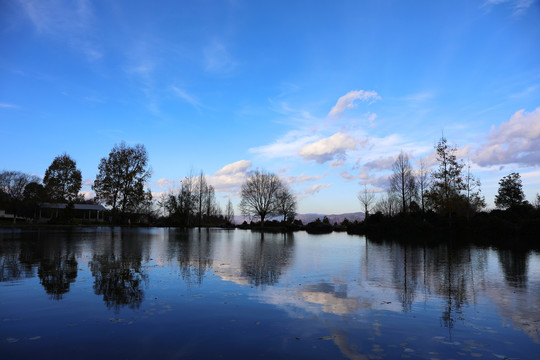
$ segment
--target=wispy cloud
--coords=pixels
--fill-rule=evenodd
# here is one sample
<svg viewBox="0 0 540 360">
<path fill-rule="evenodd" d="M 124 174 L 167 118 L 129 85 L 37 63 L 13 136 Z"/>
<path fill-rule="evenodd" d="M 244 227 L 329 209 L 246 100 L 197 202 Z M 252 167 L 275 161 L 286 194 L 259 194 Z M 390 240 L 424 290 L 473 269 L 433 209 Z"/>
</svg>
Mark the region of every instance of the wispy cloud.
<svg viewBox="0 0 540 360">
<path fill-rule="evenodd" d="M 223 42 L 222 42 L 215 39 L 212 41 L 203 48 L 204 64 L 204 68 L 206 72 L 213 73 L 228 73 L 234 70 L 237 65 L 230 53 L 228 49 Z"/>
<path fill-rule="evenodd" d="M 514 16 L 518 16 L 525 12 L 529 8 L 534 4 L 536 0 L 487 0 L 483 3 L 482 7 L 490 9 L 494 6 L 503 4 L 508 5 L 511 7 Z"/>
<path fill-rule="evenodd" d="M 326 175 L 327 174 L 319 175 L 310 175 L 300 174 L 302 175 L 294 176 L 287 176 L 283 178 L 284 181 L 289 184 L 302 184 L 312 182 L 320 179 L 325 177 Z"/>
<path fill-rule="evenodd" d="M 56 0 L 19 0 L 18 3 L 39 34 L 52 37 L 66 41 L 68 45 L 85 56 L 88 61 L 96 61 L 103 57 L 103 52 L 94 40 L 94 31 L 93 26 L 95 19 L 91 2 L 87 0 L 60 1 Z"/>
<path fill-rule="evenodd" d="M 203 106 L 201 102 L 194 96 L 190 94 L 183 89 L 179 88 L 175 86 L 172 86 L 171 88 L 175 95 L 179 98 L 185 101 L 190 104 L 197 109 L 199 109 Z"/>
<path fill-rule="evenodd" d="M 7 109 L 15 109 L 20 108 L 19 106 L 14 104 L 8 103 L 0 103 L 0 108 Z"/>
<path fill-rule="evenodd" d="M 331 116 L 335 116 L 340 114 L 344 112 L 348 108 L 353 108 L 356 106 L 354 101 L 358 100 L 363 101 L 371 103 L 382 98 L 374 91 L 354 90 L 356 91 L 351 91 L 345 95 L 339 98 L 336 104 L 330 111 L 328 115 Z"/>
</svg>

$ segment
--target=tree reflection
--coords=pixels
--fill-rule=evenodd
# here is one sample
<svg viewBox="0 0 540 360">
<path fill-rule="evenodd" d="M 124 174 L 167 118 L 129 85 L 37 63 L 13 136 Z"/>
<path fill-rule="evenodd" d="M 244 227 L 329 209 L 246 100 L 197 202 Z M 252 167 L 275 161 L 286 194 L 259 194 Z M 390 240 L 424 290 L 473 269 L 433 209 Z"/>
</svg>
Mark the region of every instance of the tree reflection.
<svg viewBox="0 0 540 360">
<path fill-rule="evenodd" d="M 38 245 L 35 239 L 29 239 L 26 241 L 20 241 L 21 234 L 17 233 L 16 237 L 14 232 L 0 232 L 0 282 L 14 281 L 26 278 L 31 278 L 35 276 L 35 270 L 34 265 L 39 262 L 39 258 L 35 256 L 36 249 Z"/>
<path fill-rule="evenodd" d="M 121 307 L 127 306 L 133 309 L 138 308 L 144 299 L 144 292 L 143 287 L 146 285 L 148 277 L 142 270 L 142 254 L 141 241 L 128 233 L 122 232 L 120 242 L 116 237 L 118 236 L 113 232 L 111 235 L 111 239 L 109 247 L 103 249 L 104 254 L 94 254 L 89 266 L 94 277 L 94 291 L 96 295 L 101 295 L 108 308 L 113 308 L 118 312 Z"/>
<path fill-rule="evenodd" d="M 294 249 L 294 234 L 286 233 L 288 234 L 267 234 L 265 239 L 261 234 L 261 239 L 243 243 L 241 262 L 242 275 L 248 278 L 251 284 L 258 287 L 259 286 L 272 285 L 278 282 L 280 276 L 283 270 L 288 264 L 292 256 Z"/>
<path fill-rule="evenodd" d="M 527 282 L 528 262 L 529 252 L 516 250 L 498 249 L 498 258 L 505 277 L 505 279 L 508 285 L 517 288 L 527 288 Z"/>
<path fill-rule="evenodd" d="M 171 244 L 171 251 L 176 253 L 176 257 L 182 278 L 186 283 L 189 288 L 196 286 L 201 286 L 206 273 L 213 263 L 212 255 L 212 231 L 208 229 L 196 231 L 177 231 L 171 234 L 173 240 Z"/>
<path fill-rule="evenodd" d="M 413 302 L 415 298 L 419 274 L 419 265 L 421 262 L 421 256 L 419 252 L 420 249 L 403 244 L 393 244 L 393 256 L 395 260 L 393 263 L 393 277 L 396 289 L 398 289 L 398 298 L 402 306 L 402 311 L 407 312 L 411 311 Z"/>
<path fill-rule="evenodd" d="M 445 305 L 441 317 L 442 325 L 452 330 L 457 320 L 462 320 L 462 307 L 467 303 L 469 298 L 467 289 L 471 275 L 471 271 L 467 271 L 471 266 L 470 255 L 467 249 L 455 248 L 450 245 L 442 245 L 433 249 L 433 255 L 431 259 L 432 274 L 437 277 L 434 280 L 435 286 L 433 290 L 445 300 Z"/>
<path fill-rule="evenodd" d="M 43 287 L 48 295 L 55 300 L 61 300 L 64 294 L 70 292 L 70 285 L 75 282 L 78 271 L 78 265 L 75 251 L 72 245 L 72 238 L 73 234 L 71 231 L 54 233 L 45 235 L 39 232 L 25 233 L 22 240 L 14 243 L 20 246 L 6 257 L 2 256 L 2 260 L 0 260 L 0 277 L 4 278 L 7 270 L 9 278 L 13 280 L 22 278 L 35 276 L 35 270 L 37 267 L 37 274 Z"/>
<path fill-rule="evenodd" d="M 58 300 L 62 299 L 63 294 L 69 293 L 71 283 L 75 282 L 77 275 L 77 270 L 78 264 L 74 255 L 72 254 L 56 254 L 51 257 L 43 259 L 40 263 L 38 269 L 38 275 L 41 283 L 45 290 L 53 299 Z"/>
</svg>

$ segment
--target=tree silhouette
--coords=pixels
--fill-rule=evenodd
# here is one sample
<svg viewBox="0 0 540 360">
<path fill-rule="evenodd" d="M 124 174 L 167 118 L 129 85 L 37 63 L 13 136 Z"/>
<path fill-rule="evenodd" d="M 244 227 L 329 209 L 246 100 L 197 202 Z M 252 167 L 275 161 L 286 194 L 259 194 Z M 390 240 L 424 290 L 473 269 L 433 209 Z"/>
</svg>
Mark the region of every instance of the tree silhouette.
<svg viewBox="0 0 540 360">
<path fill-rule="evenodd" d="M 520 174 L 514 172 L 502 178 L 499 182 L 499 186 L 498 193 L 495 197 L 495 205 L 499 208 L 509 208 L 513 206 L 523 204 L 525 198 L 524 194 L 522 190 L 522 184 Z"/>
<path fill-rule="evenodd" d="M 36 176 L 17 171 L 2 171 L 0 174 L 0 192 L 4 201 L 9 208 L 11 208 L 14 215 L 13 222 L 15 223 L 24 198 L 24 191 L 27 185 L 33 182 L 38 182 L 41 180 Z"/>
<path fill-rule="evenodd" d="M 427 195 L 429 202 L 433 208 L 442 214 L 448 214 L 450 224 L 452 219 L 452 213 L 460 199 L 460 192 L 466 189 L 462 175 L 463 163 L 457 160 L 457 147 L 451 146 L 447 143 L 447 139 L 442 136 L 436 147 L 436 154 L 439 164 L 438 169 L 432 173 L 432 183 Z"/>
<path fill-rule="evenodd" d="M 278 212 L 277 201 L 277 195 L 283 186 L 278 176 L 272 173 L 257 170 L 249 176 L 242 186 L 241 191 L 241 196 L 240 209 L 242 214 L 247 216 L 254 214 L 261 219 L 261 229 L 264 225 L 264 220 L 266 216 L 274 214 Z"/>
<path fill-rule="evenodd" d="M 401 199 L 402 205 L 401 212 L 407 212 L 410 203 L 416 196 L 417 191 L 414 173 L 411 167 L 408 155 L 402 151 L 401 151 L 394 163 L 392 167 L 393 173 L 390 178 L 390 187 L 391 191 L 398 193 Z"/>
<path fill-rule="evenodd" d="M 115 213 L 118 209 L 123 214 L 128 211 L 134 210 L 140 203 L 148 199 L 150 192 L 145 193 L 144 188 L 151 175 L 150 169 L 148 165 L 148 156 L 144 145 L 138 144 L 133 147 L 128 146 L 123 142 L 119 145 L 115 145 L 107 158 L 102 158 L 99 167 L 99 171 L 92 188 L 96 193 L 96 197 L 112 207 Z"/>
<path fill-rule="evenodd" d="M 225 220 L 230 224 L 234 224 L 234 208 L 232 203 L 230 199 L 229 199 L 226 207 L 226 211 Z"/>
<path fill-rule="evenodd" d="M 368 216 L 369 208 L 375 198 L 375 194 L 371 191 L 368 190 L 366 185 L 364 185 L 364 189 L 359 192 L 358 197 L 359 200 L 364 207 L 364 211 L 365 217 L 366 219 Z"/>
<path fill-rule="evenodd" d="M 76 168 L 76 162 L 68 155 L 65 153 L 56 157 L 46 171 L 43 181 L 47 194 L 52 200 L 64 202 L 64 201 L 73 202 L 77 197 L 82 184 L 82 176 L 81 171 Z"/>
<path fill-rule="evenodd" d="M 290 189 L 283 183 L 281 187 L 278 191 L 276 195 L 276 205 L 277 213 L 283 217 L 284 222 L 288 220 L 292 222 L 296 214 L 296 200 L 295 196 L 291 193 Z"/>
</svg>

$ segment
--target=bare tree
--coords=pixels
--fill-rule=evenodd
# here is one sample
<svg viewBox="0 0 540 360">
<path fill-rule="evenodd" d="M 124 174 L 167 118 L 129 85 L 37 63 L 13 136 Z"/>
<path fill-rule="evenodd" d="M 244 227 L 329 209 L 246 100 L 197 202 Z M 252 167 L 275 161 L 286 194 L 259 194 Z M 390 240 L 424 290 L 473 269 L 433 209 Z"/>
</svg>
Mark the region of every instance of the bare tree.
<svg viewBox="0 0 540 360">
<path fill-rule="evenodd" d="M 468 221 L 470 218 L 470 214 L 477 212 L 486 206 L 485 199 L 480 190 L 481 184 L 480 180 L 471 173 L 470 168 L 471 170 L 470 160 L 468 160 L 464 182 L 467 201 L 467 208 L 466 215 Z"/>
<path fill-rule="evenodd" d="M 34 182 L 39 183 L 40 181 L 39 177 L 18 171 L 2 171 L 0 174 L 0 192 L 5 193 L 13 211 L 13 222 L 16 223 L 19 208 L 24 198 L 24 191 L 27 185 Z"/>
<path fill-rule="evenodd" d="M 282 183 L 281 187 L 276 195 L 276 205 L 277 213 L 283 217 L 284 223 L 288 218 L 293 220 L 296 215 L 296 200 L 295 196 L 291 193 L 290 189 L 284 184 Z"/>
<path fill-rule="evenodd" d="M 202 170 L 196 180 L 195 188 L 195 192 L 197 208 L 198 226 L 201 227 L 202 223 L 202 217 L 205 212 L 204 206 L 206 205 L 206 199 L 207 195 L 208 187 L 205 176 Z"/>
<path fill-rule="evenodd" d="M 417 176 L 416 176 L 419 193 L 421 204 L 422 213 L 426 212 L 425 211 L 426 193 L 430 185 L 430 173 L 429 169 L 426 164 L 426 160 L 424 158 L 420 159 L 419 168 L 417 172 Z"/>
<path fill-rule="evenodd" d="M 205 203 L 204 207 L 205 211 L 205 214 L 207 218 L 208 219 L 213 216 L 218 216 L 221 212 L 220 207 L 215 197 L 215 190 L 214 186 L 208 184 L 205 199 Z"/>
<path fill-rule="evenodd" d="M 264 219 L 269 215 L 275 214 L 277 211 L 276 195 L 282 186 L 282 184 L 278 176 L 272 173 L 257 170 L 251 174 L 241 187 L 241 196 L 240 209 L 242 214 L 246 216 L 254 215 L 261 219 L 261 228 L 264 228 Z"/>
<path fill-rule="evenodd" d="M 369 217 L 369 209 L 371 205 L 374 201 L 375 199 L 375 195 L 373 191 L 367 189 L 367 185 L 364 185 L 364 189 L 359 192 L 358 197 L 359 200 L 364 207 L 365 218 Z"/>
<path fill-rule="evenodd" d="M 226 208 L 226 213 L 225 218 L 226 222 L 230 224 L 234 224 L 234 208 L 232 203 L 230 199 L 229 198 Z"/>
<path fill-rule="evenodd" d="M 402 151 L 401 151 L 392 167 L 393 173 L 390 178 L 390 185 L 391 191 L 398 193 L 401 199 L 402 205 L 401 212 L 406 212 L 407 211 L 411 201 L 416 197 L 416 183 L 413 171 L 411 167 L 408 155 Z"/>
<path fill-rule="evenodd" d="M 380 198 L 374 206 L 374 210 L 388 216 L 393 216 L 398 212 L 399 204 L 400 200 L 396 194 L 390 191 L 389 191 Z"/>
<path fill-rule="evenodd" d="M 181 186 L 180 191 L 178 195 L 178 208 L 176 214 L 180 219 L 181 224 L 188 227 L 191 226 L 191 220 L 192 216 L 195 206 L 195 196 L 194 192 L 195 184 L 195 178 L 192 171 L 190 171 L 189 175 L 184 178 L 181 182 Z"/>
</svg>

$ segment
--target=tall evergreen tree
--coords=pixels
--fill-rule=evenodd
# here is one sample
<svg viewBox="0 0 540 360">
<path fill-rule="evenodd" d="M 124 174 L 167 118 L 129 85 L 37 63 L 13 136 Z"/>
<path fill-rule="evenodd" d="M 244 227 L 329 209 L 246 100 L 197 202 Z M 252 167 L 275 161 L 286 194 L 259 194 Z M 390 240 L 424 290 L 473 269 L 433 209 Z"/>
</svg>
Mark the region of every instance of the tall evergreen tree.
<svg viewBox="0 0 540 360">
<path fill-rule="evenodd" d="M 461 199 L 461 191 L 465 190 L 465 184 L 462 174 L 462 170 L 464 166 L 463 162 L 457 161 L 457 147 L 449 145 L 446 138 L 443 136 L 435 147 L 438 164 L 438 168 L 432 173 L 432 180 L 430 189 L 428 191 L 427 196 L 430 204 L 435 210 L 441 214 L 448 215 L 450 224 L 452 219 L 452 213 Z"/>
</svg>

